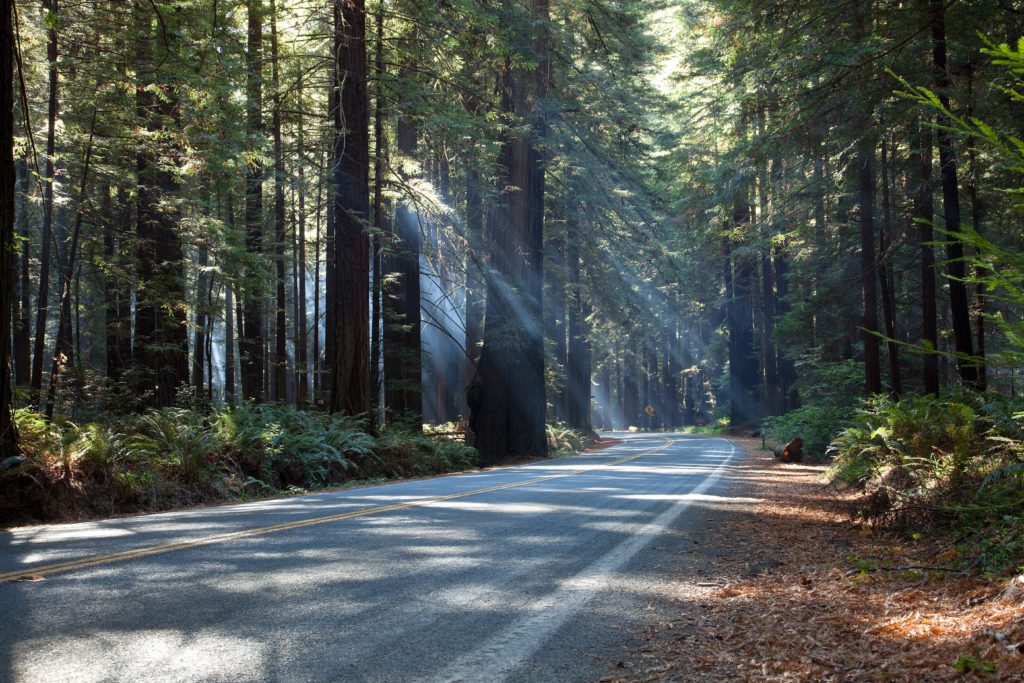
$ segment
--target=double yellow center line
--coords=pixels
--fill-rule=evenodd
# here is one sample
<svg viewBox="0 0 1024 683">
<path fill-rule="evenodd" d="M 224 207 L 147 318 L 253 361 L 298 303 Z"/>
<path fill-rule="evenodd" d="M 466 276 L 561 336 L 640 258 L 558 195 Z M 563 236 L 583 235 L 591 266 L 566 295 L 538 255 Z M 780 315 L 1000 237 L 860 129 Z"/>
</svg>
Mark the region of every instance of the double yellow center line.
<svg viewBox="0 0 1024 683">
<path fill-rule="evenodd" d="M 398 504 L 370 507 L 348 512 L 321 516 L 245 530 L 207 536 L 198 539 L 169 543 L 131 550 L 39 566 L 0 574 L 0 584 L 21 581 L 39 580 L 45 576 L 208 545 L 371 515 L 422 506 L 519 487 L 527 486 L 559 478 L 577 475 L 605 467 L 616 466 L 661 451 L 673 443 L 673 439 L 668 439 L 659 446 L 604 464 L 521 481 L 441 496 L 421 499 Z"/>
</svg>

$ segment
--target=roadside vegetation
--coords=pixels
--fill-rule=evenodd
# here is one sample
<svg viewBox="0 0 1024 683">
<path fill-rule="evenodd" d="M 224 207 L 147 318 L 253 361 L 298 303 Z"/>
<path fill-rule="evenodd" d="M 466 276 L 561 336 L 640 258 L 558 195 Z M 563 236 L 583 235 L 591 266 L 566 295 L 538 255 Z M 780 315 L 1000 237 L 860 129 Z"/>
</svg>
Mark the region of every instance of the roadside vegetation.
<svg viewBox="0 0 1024 683">
<path fill-rule="evenodd" d="M 23 453 L 0 462 L 0 499 L 5 503 L 4 517 L 12 521 L 67 519 L 170 508 L 195 504 L 301 492 L 354 482 L 430 475 L 474 468 L 477 452 L 460 440 L 419 433 L 401 426 L 391 426 L 371 435 L 364 420 L 314 411 L 300 411 L 279 404 L 246 405 L 208 410 L 193 408 L 165 408 L 141 414 L 101 415 L 79 424 L 66 420 L 47 421 L 43 416 L 23 409 L 15 412 Z"/>
<path fill-rule="evenodd" d="M 279 495 L 299 494 L 317 489 L 462 471 L 478 467 L 478 451 L 465 444 L 465 433 L 457 422 L 425 427 L 422 433 L 398 423 L 371 434 L 365 420 L 315 411 L 300 411 L 282 404 L 249 404 L 228 408 L 164 408 L 141 414 L 96 414 L 79 424 L 63 418 L 51 421 L 24 408 L 15 412 L 23 453 L 0 461 L 0 524 L 77 519 Z M 569 455 L 584 449 L 593 440 L 590 435 L 558 424 L 547 426 L 551 454 Z"/>
</svg>

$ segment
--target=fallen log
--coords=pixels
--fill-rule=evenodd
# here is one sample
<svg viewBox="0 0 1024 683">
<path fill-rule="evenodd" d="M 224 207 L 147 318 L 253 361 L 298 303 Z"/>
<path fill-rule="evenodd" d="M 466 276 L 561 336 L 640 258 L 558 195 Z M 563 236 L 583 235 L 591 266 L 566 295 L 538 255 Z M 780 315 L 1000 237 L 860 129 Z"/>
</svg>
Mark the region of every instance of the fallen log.
<svg viewBox="0 0 1024 683">
<path fill-rule="evenodd" d="M 796 437 L 787 444 L 774 446 L 772 450 L 776 458 L 785 463 L 797 463 L 802 462 L 803 456 L 802 450 L 803 444 L 802 438 Z"/>
</svg>

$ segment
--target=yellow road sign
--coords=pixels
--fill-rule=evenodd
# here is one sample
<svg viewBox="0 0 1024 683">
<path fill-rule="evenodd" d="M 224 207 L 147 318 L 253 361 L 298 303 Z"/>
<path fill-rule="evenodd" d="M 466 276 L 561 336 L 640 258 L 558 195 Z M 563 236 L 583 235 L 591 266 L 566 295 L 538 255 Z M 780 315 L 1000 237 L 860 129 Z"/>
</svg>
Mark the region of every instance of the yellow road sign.
<svg viewBox="0 0 1024 683">
<path fill-rule="evenodd" d="M 652 405 L 647 405 L 644 411 L 647 415 L 653 415 L 655 411 L 655 410 Z"/>
</svg>

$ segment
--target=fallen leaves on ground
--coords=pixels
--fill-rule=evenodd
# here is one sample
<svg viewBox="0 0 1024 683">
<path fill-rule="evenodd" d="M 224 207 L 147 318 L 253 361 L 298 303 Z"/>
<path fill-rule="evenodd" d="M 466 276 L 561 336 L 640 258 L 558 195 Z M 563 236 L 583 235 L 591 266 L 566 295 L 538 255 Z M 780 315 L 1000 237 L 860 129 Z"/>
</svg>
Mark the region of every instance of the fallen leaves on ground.
<svg viewBox="0 0 1024 683">
<path fill-rule="evenodd" d="M 711 559 L 679 581 L 679 620 L 650 626 L 629 665 L 604 681 L 915 681 L 982 680 L 1024 681 L 1024 605 L 1019 594 L 1007 595 L 1007 581 L 960 574 L 942 567 L 940 542 L 909 541 L 852 524 L 846 510 L 850 501 L 824 484 L 820 466 L 779 464 L 752 439 L 736 439 L 752 453 L 740 467 L 741 495 L 759 500 L 744 512 L 733 512 L 714 522 L 713 540 L 688 551 Z"/>
</svg>

